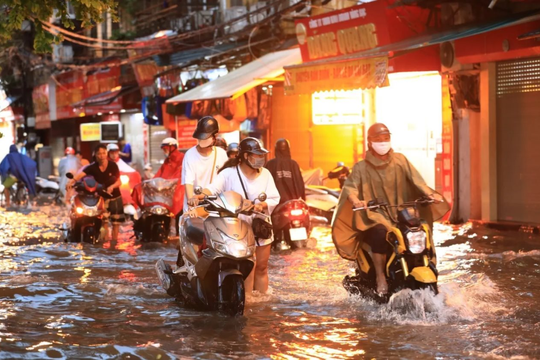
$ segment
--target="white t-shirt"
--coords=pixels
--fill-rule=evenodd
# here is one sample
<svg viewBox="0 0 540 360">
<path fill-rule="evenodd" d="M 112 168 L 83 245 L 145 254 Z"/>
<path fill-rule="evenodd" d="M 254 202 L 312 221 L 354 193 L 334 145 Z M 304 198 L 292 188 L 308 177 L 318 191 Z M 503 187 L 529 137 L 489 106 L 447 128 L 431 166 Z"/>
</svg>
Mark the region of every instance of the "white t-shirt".
<svg viewBox="0 0 540 360">
<path fill-rule="evenodd" d="M 248 196 L 248 200 L 254 201 L 263 192 L 265 192 L 267 196 L 268 213 L 271 214 L 274 209 L 279 203 L 280 199 L 280 195 L 277 189 L 273 178 L 271 174 L 266 168 L 262 168 L 258 176 L 254 180 L 247 179 L 240 168 L 239 171 L 241 177 Z M 212 184 L 206 187 L 214 194 L 217 194 L 226 191 L 235 191 L 245 197 L 244 191 L 241 184 L 238 176 L 237 167 L 231 167 L 222 171 L 212 183 Z"/>
<path fill-rule="evenodd" d="M 198 151 L 195 146 L 188 150 L 185 154 L 182 167 L 182 185 L 189 184 L 202 187 L 203 189 L 209 187 L 213 172 L 213 179 L 215 180 L 217 176 L 217 172 L 228 159 L 226 151 L 219 147 L 213 147 L 213 149 L 209 156 L 202 156 Z M 187 200 L 187 191 L 184 197 L 184 209 L 188 209 Z M 215 165 L 213 168 L 214 160 L 215 158 Z"/>
</svg>

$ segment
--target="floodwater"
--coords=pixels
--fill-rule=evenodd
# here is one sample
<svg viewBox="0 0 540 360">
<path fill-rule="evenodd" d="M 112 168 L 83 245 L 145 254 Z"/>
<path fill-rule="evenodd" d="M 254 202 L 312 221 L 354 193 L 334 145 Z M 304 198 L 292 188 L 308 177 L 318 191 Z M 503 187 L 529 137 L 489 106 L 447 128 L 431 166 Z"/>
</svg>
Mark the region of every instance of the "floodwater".
<svg viewBox="0 0 540 360">
<path fill-rule="evenodd" d="M 16 212 L 0 210 L 0 359 L 337 359 L 540 359 L 540 313 L 537 299 L 540 295 L 540 237 L 526 232 L 500 232 L 464 225 L 460 228 L 438 225 L 436 231 L 440 276 L 440 294 L 404 291 L 395 295 L 387 305 L 379 305 L 358 297 L 349 297 L 340 284 L 345 274 L 352 272 L 350 263 L 339 258 L 331 242 L 329 228 L 316 228 L 313 235 L 317 240 L 315 247 L 282 255 L 272 255 L 270 262 L 271 294 L 251 297 L 243 317 L 234 318 L 182 308 L 161 290 L 154 271 L 154 264 L 161 256 L 173 263 L 177 254 L 174 243 L 146 248 L 134 242 L 127 226 L 117 244 L 107 243 L 95 246 L 63 243 L 58 227 L 66 218 L 63 208 L 45 206 L 39 211 Z"/>
</svg>

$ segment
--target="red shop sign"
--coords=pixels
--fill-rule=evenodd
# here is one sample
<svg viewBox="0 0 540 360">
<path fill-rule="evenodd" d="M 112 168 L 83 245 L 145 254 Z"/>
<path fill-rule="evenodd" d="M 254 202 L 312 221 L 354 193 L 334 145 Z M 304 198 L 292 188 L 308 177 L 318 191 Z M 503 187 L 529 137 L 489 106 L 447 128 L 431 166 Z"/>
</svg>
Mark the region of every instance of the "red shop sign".
<svg viewBox="0 0 540 360">
<path fill-rule="evenodd" d="M 43 129 L 50 128 L 51 125 L 49 107 L 49 84 L 43 84 L 34 88 L 32 93 L 32 97 L 36 121 L 35 126 L 36 129 Z"/>
<path fill-rule="evenodd" d="M 424 10 L 407 7 L 407 13 L 401 14 L 404 9 L 388 9 L 387 1 L 376 1 L 295 21 L 297 38 L 300 46 L 303 62 L 355 53 L 367 50 L 402 40 L 416 35 L 425 29 L 413 29 L 401 22 L 400 17 L 414 18 L 414 23 L 421 24 L 425 15 Z"/>
<path fill-rule="evenodd" d="M 81 113 L 84 113 L 84 108 L 75 108 L 71 105 L 81 102 L 83 100 L 84 92 L 84 77 L 82 71 L 67 71 L 69 72 L 62 73 L 56 76 L 57 83 L 56 90 L 57 119 L 64 119 L 68 118 L 79 117 Z"/>
</svg>

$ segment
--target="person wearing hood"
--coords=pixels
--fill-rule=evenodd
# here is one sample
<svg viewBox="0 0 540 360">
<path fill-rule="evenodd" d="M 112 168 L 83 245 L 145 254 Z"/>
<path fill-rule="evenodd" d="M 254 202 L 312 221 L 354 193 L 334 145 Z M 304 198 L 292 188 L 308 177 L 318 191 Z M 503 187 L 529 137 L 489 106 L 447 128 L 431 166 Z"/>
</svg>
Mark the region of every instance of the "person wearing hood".
<svg viewBox="0 0 540 360">
<path fill-rule="evenodd" d="M 18 181 L 22 181 L 27 187 L 29 192 L 32 196 L 36 195 L 35 179 L 37 174 L 37 166 L 35 162 L 27 156 L 20 153 L 16 145 L 11 145 L 9 154 L 5 156 L 5 157 L 0 164 L 0 171 L 2 183 L 4 186 L 4 193 L 6 201 L 6 208 L 11 205 L 10 201 L 11 201 L 9 193 L 10 188 Z"/>
<path fill-rule="evenodd" d="M 301 199 L 305 200 L 305 187 L 299 165 L 296 161 L 291 158 L 291 153 L 289 141 L 286 139 L 282 138 L 277 140 L 275 147 L 275 158 L 267 162 L 265 167 L 269 170 L 273 177 L 278 190 L 280 194 L 280 203 L 284 203 L 290 200 L 297 199 Z"/>
<path fill-rule="evenodd" d="M 377 293 L 382 294 L 389 292 L 385 272 L 387 243 L 386 238 L 387 233 L 393 226 L 391 221 L 384 212 L 368 211 L 353 211 L 354 208 L 365 207 L 369 201 L 379 199 L 386 202 L 392 207 L 409 201 L 413 201 L 422 196 L 427 196 L 437 201 L 437 203 L 420 210 L 420 215 L 431 227 L 433 222 L 439 219 L 448 212 L 449 206 L 442 196 L 426 185 L 425 181 L 420 174 L 404 155 L 393 151 L 391 147 L 391 134 L 388 128 L 382 123 L 377 123 L 368 128 L 368 150 L 364 159 L 354 165 L 352 172 L 345 182 L 334 217 L 332 225 L 332 238 L 340 256 L 349 260 L 356 260 L 362 242 L 366 242 L 371 247 L 377 283 Z"/>
<path fill-rule="evenodd" d="M 60 191 L 66 203 L 69 203 L 71 196 L 70 196 L 72 192 L 67 189 L 66 186 L 68 182 L 68 178 L 66 176 L 67 173 L 70 172 L 75 175 L 82 165 L 80 159 L 76 155 L 75 150 L 71 147 L 67 147 L 65 150 L 65 156 L 60 161 L 58 167 L 59 178 L 59 183 Z"/>
</svg>

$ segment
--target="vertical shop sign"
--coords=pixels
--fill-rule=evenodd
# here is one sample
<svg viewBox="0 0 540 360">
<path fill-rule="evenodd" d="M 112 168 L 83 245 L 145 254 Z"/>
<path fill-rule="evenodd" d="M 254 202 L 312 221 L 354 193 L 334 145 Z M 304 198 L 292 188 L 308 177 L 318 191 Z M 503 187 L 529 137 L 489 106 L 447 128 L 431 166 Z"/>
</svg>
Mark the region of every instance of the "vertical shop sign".
<svg viewBox="0 0 540 360">
<path fill-rule="evenodd" d="M 51 124 L 49 108 L 49 84 L 43 84 L 38 86 L 33 89 L 32 96 L 33 103 L 35 115 L 35 129 L 46 129 L 51 127 Z"/>
</svg>

